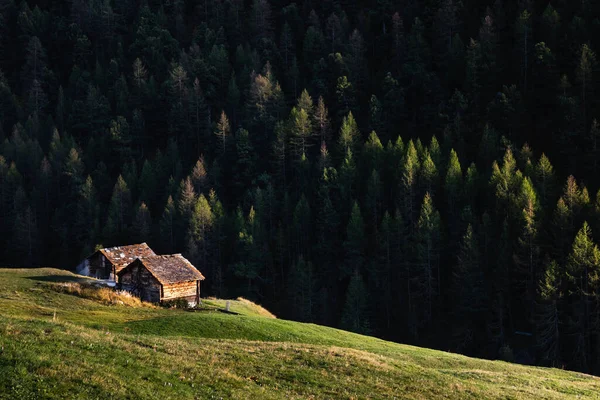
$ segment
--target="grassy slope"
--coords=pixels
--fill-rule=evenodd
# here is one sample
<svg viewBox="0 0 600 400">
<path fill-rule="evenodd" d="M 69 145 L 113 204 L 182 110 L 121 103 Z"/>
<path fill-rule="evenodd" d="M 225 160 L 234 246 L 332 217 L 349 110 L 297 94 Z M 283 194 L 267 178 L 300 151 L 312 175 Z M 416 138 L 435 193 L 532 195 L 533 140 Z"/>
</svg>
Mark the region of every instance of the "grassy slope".
<svg viewBox="0 0 600 400">
<path fill-rule="evenodd" d="M 259 316 L 264 312 L 239 302 L 232 302 L 232 309 L 245 315 L 229 315 L 217 311 L 201 312 L 111 306 L 46 289 L 47 282 L 79 279 L 67 272 L 50 269 L 20 270 L 0 269 L 0 399 L 9 398 L 158 398 L 162 399 L 199 398 L 376 398 L 428 399 L 433 398 L 534 398 L 539 399 L 600 398 L 600 379 L 561 370 L 536 368 L 474 359 L 447 353 L 397 344 L 310 324 L 303 324 Z M 209 301 L 210 305 L 223 306 L 220 301 Z"/>
</svg>

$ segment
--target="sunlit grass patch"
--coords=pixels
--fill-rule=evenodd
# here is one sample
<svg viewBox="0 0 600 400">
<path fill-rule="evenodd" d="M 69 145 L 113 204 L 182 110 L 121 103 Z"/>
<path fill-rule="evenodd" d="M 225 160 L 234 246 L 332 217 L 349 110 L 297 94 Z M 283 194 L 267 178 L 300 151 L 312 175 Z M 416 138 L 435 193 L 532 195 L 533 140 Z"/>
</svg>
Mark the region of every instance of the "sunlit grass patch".
<svg viewBox="0 0 600 400">
<path fill-rule="evenodd" d="M 260 316 L 268 318 L 276 318 L 276 316 L 272 313 L 258 304 L 242 297 L 238 297 L 237 299 L 233 300 L 217 299 L 213 297 L 202 299 L 203 304 L 210 307 L 211 306 L 215 307 L 221 310 L 225 310 L 227 301 L 230 303 L 230 311 L 235 313 L 247 315 Z"/>
</svg>

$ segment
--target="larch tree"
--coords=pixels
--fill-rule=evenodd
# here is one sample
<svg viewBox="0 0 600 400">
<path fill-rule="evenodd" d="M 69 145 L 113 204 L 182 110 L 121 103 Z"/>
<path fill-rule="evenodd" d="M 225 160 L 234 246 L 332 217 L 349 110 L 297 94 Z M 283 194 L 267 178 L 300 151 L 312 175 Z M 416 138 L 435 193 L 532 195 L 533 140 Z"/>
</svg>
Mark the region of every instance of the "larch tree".
<svg viewBox="0 0 600 400">
<path fill-rule="evenodd" d="M 227 143 L 231 134 L 231 127 L 227 116 L 223 110 L 220 115 L 219 119 L 216 125 L 215 134 L 217 138 L 217 145 L 222 155 L 224 155 L 227 149 Z"/>
<path fill-rule="evenodd" d="M 538 290 L 539 298 L 536 308 L 536 343 L 544 363 L 552 367 L 559 367 L 562 363 L 561 349 L 562 345 L 561 318 L 560 308 L 562 307 L 561 278 L 560 266 L 552 259 L 548 264 L 539 282 Z"/>
<path fill-rule="evenodd" d="M 419 168 L 420 168 L 417 151 L 412 140 L 410 140 L 407 145 L 400 170 L 400 191 L 402 195 L 402 202 L 404 214 L 409 224 L 412 225 L 416 219 L 417 207 L 418 207 L 416 198 L 417 192 L 417 183 Z"/>
<path fill-rule="evenodd" d="M 568 285 L 568 301 L 570 305 L 570 311 L 566 329 L 570 338 L 569 343 L 573 352 L 572 365 L 577 368 L 586 369 L 594 362 L 590 359 L 591 315 L 591 278 L 596 275 L 600 269 L 600 251 L 592 238 L 592 233 L 588 223 L 584 222 L 582 227 L 577 234 L 573 243 L 571 252 L 566 263 L 566 277 Z"/>
<path fill-rule="evenodd" d="M 206 189 L 208 183 L 207 180 L 207 171 L 204 157 L 202 154 L 194 166 L 191 173 L 190 178 L 194 187 L 195 193 L 203 193 Z"/>
<path fill-rule="evenodd" d="M 515 308 L 520 313 L 525 313 L 525 319 L 532 323 L 533 318 L 534 304 L 538 279 L 540 273 L 539 268 L 541 259 L 541 252 L 539 246 L 539 227 L 538 202 L 536 194 L 532 184 L 529 178 L 525 177 L 522 184 L 521 194 L 522 214 L 521 231 L 518 241 L 516 252 L 513 257 L 516 268 L 512 275 L 512 287 L 515 292 L 512 297 L 515 299 L 522 299 L 528 306 L 521 304 Z"/>
<path fill-rule="evenodd" d="M 440 214 L 434 207 L 432 198 L 428 192 L 424 197 L 419 218 L 417 223 L 415 243 L 416 257 L 413 267 L 413 271 L 410 278 L 413 282 L 412 286 L 414 303 L 413 304 L 414 309 L 413 311 L 417 316 L 417 328 L 423 328 L 430 324 L 433 320 L 435 305 L 440 293 L 440 279 L 439 260 L 441 248 L 441 225 Z"/>
<path fill-rule="evenodd" d="M 534 176 L 534 183 L 538 192 L 541 206 L 545 209 L 549 205 L 550 201 L 553 197 L 555 189 L 555 176 L 553 167 L 546 155 L 543 152 L 535 167 Z"/>
<path fill-rule="evenodd" d="M 207 275 L 212 273 L 209 263 L 209 249 L 211 245 L 211 232 L 213 221 L 213 214 L 209 202 L 202 193 L 197 198 L 192 212 L 190 224 L 186 242 L 188 247 L 188 251 L 192 256 L 196 255 L 196 264 L 201 271 L 207 271 Z"/>
<path fill-rule="evenodd" d="M 364 145 L 363 150 L 363 158 L 366 158 L 365 162 L 366 166 L 365 170 L 368 171 L 375 169 L 380 171 L 382 167 L 384 159 L 384 149 L 382 144 L 378 135 L 375 131 L 372 131 Z"/>
<path fill-rule="evenodd" d="M 338 141 L 341 153 L 343 154 L 349 149 L 353 151 L 355 150 L 355 146 L 358 141 L 360 137 L 360 133 L 356 122 L 351 112 L 349 112 L 347 116 L 343 118 Z"/>
<path fill-rule="evenodd" d="M 429 193 L 433 196 L 437 187 L 438 172 L 435 164 L 428 150 L 425 148 L 423 159 L 421 163 L 420 178 L 420 185 L 425 193 Z"/>
<path fill-rule="evenodd" d="M 329 113 L 327 108 L 325 105 L 323 97 L 320 95 L 314 113 L 314 125 L 317 132 L 320 138 L 321 143 L 328 143 L 331 138 L 331 126 L 329 118 Z"/>
<path fill-rule="evenodd" d="M 452 148 L 450 155 L 444 184 L 447 212 L 447 222 L 449 234 L 450 234 L 451 248 L 456 249 L 460 238 L 460 222 L 459 213 L 462 207 L 463 191 L 463 174 L 461 165 L 456 152 Z"/>
<path fill-rule="evenodd" d="M 307 111 L 303 108 L 299 108 L 294 107 L 291 112 L 290 117 L 290 122 L 292 134 L 291 143 L 293 151 L 297 160 L 301 160 L 307 157 L 307 148 L 311 145 L 310 140 L 313 133 L 311 119 Z"/>
</svg>

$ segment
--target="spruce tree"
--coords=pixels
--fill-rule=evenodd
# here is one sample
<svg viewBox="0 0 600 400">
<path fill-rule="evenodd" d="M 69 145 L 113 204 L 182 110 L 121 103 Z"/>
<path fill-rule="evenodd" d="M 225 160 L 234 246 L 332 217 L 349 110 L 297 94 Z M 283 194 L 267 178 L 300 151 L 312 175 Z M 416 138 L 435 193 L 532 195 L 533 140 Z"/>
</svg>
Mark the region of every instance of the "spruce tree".
<svg viewBox="0 0 600 400">
<path fill-rule="evenodd" d="M 370 327 L 368 315 L 367 292 L 363 279 L 359 271 L 357 269 L 352 275 L 350 282 L 346 291 L 346 299 L 342 313 L 341 325 L 344 329 L 358 333 L 364 334 L 369 333 Z"/>
<path fill-rule="evenodd" d="M 350 216 L 346 230 L 346 238 L 343 244 L 344 252 L 344 262 L 341 266 L 341 277 L 344 278 L 352 275 L 353 271 L 359 271 L 363 268 L 365 260 L 365 234 L 364 223 L 358 203 L 355 201 L 352 207 Z"/>
<path fill-rule="evenodd" d="M 151 236 L 152 232 L 152 221 L 151 217 L 150 212 L 146 204 L 143 201 L 138 208 L 136 212 L 134 221 L 133 226 L 134 235 L 137 242 L 146 242 L 150 241 Z"/>
<path fill-rule="evenodd" d="M 484 313 L 487 307 L 487 295 L 484 280 L 484 272 L 482 267 L 478 243 L 470 223 L 461 241 L 458 262 L 453 274 L 453 292 L 457 300 L 455 304 L 454 319 L 455 324 L 454 339 L 457 349 L 462 352 L 472 353 L 474 346 L 480 344 L 482 328 L 484 324 Z"/>
<path fill-rule="evenodd" d="M 312 322 L 313 318 L 315 303 L 314 273 L 312 263 L 305 261 L 304 257 L 300 255 L 296 263 L 292 265 L 288 280 L 288 290 L 291 309 L 292 314 L 295 320 L 307 322 Z"/>
<path fill-rule="evenodd" d="M 177 223 L 176 222 L 176 208 L 172 196 L 169 196 L 162 215 L 160 222 L 160 232 L 162 240 L 161 244 L 166 252 L 173 252 L 175 248 L 176 232 L 175 232 Z"/>
<path fill-rule="evenodd" d="M 131 193 L 123 178 L 120 174 L 114 187 L 108 211 L 108 216 L 104 231 L 104 236 L 107 242 L 120 242 L 127 241 L 127 237 L 130 231 L 132 215 Z"/>
</svg>

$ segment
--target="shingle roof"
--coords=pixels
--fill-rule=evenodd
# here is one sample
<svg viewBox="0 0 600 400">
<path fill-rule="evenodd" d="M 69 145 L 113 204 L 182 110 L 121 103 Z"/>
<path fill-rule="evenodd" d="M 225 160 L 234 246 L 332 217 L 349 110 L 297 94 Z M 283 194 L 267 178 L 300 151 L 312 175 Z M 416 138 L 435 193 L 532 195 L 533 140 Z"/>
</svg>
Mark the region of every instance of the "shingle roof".
<svg viewBox="0 0 600 400">
<path fill-rule="evenodd" d="M 182 282 L 186 282 L 206 279 L 189 261 L 180 254 L 174 254 L 172 255 L 156 255 L 144 257 L 140 257 L 138 261 L 142 263 L 149 272 L 162 284 L 170 284 Z M 129 266 L 117 274 L 121 275 Z"/>
<path fill-rule="evenodd" d="M 154 256 L 155 254 L 153 250 L 145 243 L 137 244 L 100 249 L 99 251 L 114 265 L 117 273 L 123 268 L 132 262 L 137 258 L 142 257 Z"/>
</svg>

